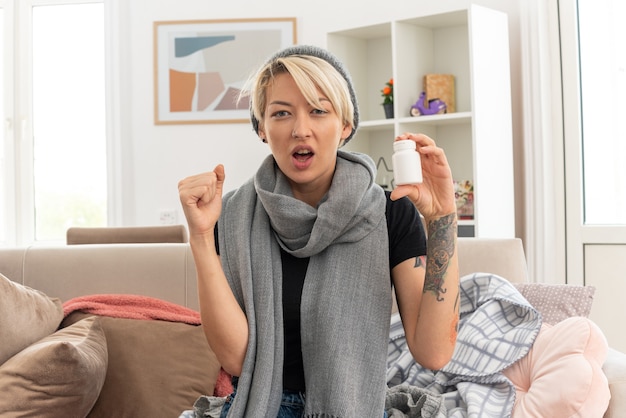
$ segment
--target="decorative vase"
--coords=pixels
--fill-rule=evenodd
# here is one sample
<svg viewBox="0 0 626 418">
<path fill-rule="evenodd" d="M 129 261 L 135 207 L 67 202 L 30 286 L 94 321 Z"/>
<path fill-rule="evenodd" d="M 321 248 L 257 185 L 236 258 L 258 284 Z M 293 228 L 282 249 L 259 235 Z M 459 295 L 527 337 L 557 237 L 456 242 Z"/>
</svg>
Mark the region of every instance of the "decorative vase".
<svg viewBox="0 0 626 418">
<path fill-rule="evenodd" d="M 385 117 L 388 119 L 394 118 L 394 112 L 393 103 L 383 103 L 384 113 L 385 111 Z"/>
</svg>

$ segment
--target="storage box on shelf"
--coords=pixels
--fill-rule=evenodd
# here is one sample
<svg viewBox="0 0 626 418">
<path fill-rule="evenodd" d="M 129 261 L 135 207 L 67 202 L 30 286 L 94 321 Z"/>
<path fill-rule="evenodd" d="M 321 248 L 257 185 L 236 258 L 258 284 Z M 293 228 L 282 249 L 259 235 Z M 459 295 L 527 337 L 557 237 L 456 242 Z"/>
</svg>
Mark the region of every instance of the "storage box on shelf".
<svg viewBox="0 0 626 418">
<path fill-rule="evenodd" d="M 502 12 L 475 5 L 469 7 L 436 14 L 396 20 L 373 25 L 330 32 L 327 37 L 328 49 L 337 55 L 347 66 L 351 74 L 360 105 L 361 120 L 356 138 L 345 148 L 366 153 L 378 161 L 382 158 L 391 170 L 392 142 L 396 135 L 406 132 L 420 132 L 431 136 L 445 150 L 455 179 L 472 181 L 474 186 L 474 220 L 459 220 L 459 235 L 482 237 L 513 237 L 515 233 L 509 53 L 507 16 Z M 456 112 L 433 115 L 411 116 L 411 108 L 423 90 L 423 79 L 425 74 L 454 74 Z M 394 118 L 385 120 L 380 89 L 392 77 L 394 81 Z"/>
</svg>

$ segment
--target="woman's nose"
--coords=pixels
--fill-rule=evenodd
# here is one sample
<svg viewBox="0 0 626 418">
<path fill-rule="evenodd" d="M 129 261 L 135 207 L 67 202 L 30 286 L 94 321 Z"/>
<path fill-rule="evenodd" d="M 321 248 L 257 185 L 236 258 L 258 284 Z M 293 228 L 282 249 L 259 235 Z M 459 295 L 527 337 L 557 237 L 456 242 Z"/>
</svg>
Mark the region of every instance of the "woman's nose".
<svg viewBox="0 0 626 418">
<path fill-rule="evenodd" d="M 297 117 L 293 127 L 292 134 L 292 138 L 296 139 L 300 139 L 308 137 L 311 135 L 311 126 L 309 118 L 305 116 L 306 117 Z"/>
</svg>

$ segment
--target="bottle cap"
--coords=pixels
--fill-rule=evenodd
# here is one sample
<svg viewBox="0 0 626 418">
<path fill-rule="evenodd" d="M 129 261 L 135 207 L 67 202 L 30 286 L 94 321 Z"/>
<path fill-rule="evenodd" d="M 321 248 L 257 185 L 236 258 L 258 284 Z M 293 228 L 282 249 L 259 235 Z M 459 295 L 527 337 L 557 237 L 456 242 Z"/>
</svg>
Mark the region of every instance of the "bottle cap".
<svg viewBox="0 0 626 418">
<path fill-rule="evenodd" d="M 398 151 L 410 149 L 411 150 L 415 150 L 416 148 L 416 143 L 412 140 L 400 140 L 398 141 L 394 141 L 393 146 L 394 151 Z"/>
</svg>

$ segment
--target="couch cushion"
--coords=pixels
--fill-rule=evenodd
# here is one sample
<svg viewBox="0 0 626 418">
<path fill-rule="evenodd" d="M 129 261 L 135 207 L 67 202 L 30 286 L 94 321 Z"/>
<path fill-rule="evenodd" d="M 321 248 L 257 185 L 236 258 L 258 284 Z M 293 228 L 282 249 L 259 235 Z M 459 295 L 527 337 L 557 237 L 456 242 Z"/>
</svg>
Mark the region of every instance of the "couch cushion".
<svg viewBox="0 0 626 418">
<path fill-rule="evenodd" d="M 516 399 L 512 416 L 527 417 L 601 417 L 609 406 L 610 394 L 607 379 L 602 370 L 602 365 L 607 356 L 608 344 L 598 326 L 588 319 L 580 317 L 571 317 L 553 326 L 544 324 L 536 339 L 532 349 L 526 356 L 502 372 L 510 379 L 516 388 Z"/>
<path fill-rule="evenodd" d="M 515 283 L 516 287 L 532 306 L 542 314 L 543 321 L 548 324 L 555 324 L 567 318 L 575 316 L 588 317 L 590 313 L 595 292 L 595 287 L 566 284 L 526 283 Z"/>
<path fill-rule="evenodd" d="M 188 242 L 188 234 L 185 225 L 160 225 L 156 226 L 122 227 L 72 227 L 67 230 L 66 235 L 66 243 L 69 245 L 82 244 L 104 244 L 127 243 L 184 243 Z"/>
<path fill-rule="evenodd" d="M 63 313 L 60 299 L 51 298 L 39 291 L 12 281 L 0 273 L 0 365 L 26 347 L 55 331 L 63 318 Z"/>
<path fill-rule="evenodd" d="M 200 395 L 211 395 L 220 369 L 217 359 L 207 343 L 202 327 L 179 322 L 117 318 L 100 316 L 100 320 L 107 338 L 109 363 L 106 379 L 99 398 L 89 416 L 94 417 L 114 417 L 118 418 L 146 416 L 177 417 L 184 410 L 192 409 L 193 404 Z M 87 315 L 81 312 L 74 312 L 63 321 L 62 326 L 70 324 Z"/>
<path fill-rule="evenodd" d="M 88 317 L 67 328 L 58 331 L 29 346 L 4 363 L 0 368 L 0 416 L 26 416 L 42 418 L 69 417 L 85 417 L 96 401 L 104 382 L 107 365 L 107 348 L 104 333 L 97 318 Z"/>
<path fill-rule="evenodd" d="M 197 298 L 188 297 L 188 291 L 196 287 L 195 268 L 191 269 L 191 251 L 188 244 L 169 243 L 155 244 L 105 244 L 58 246 L 35 246 L 28 249 L 24 259 L 24 284 L 65 301 L 79 296 L 110 293 L 143 295 L 158 298 L 184 306 L 189 302 L 191 308 L 197 304 Z"/>
<path fill-rule="evenodd" d="M 607 410 L 604 415 L 604 418 L 621 418 L 626 410 L 626 396 L 623 395 L 626 393 L 626 353 L 617 350 L 609 347 L 607 358 L 603 365 L 603 370 L 608 380 L 612 397 Z"/>
<path fill-rule="evenodd" d="M 500 239 L 494 238 L 479 238 L 459 237 L 458 242 L 459 273 L 460 277 L 471 274 L 481 272 L 489 273 L 498 275 L 513 283 L 520 283 L 528 281 L 528 275 L 527 264 L 521 238 Z M 497 254 L 497 256 L 489 256 L 492 254 Z"/>
</svg>

